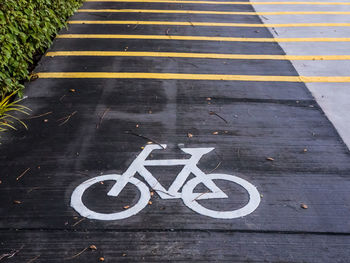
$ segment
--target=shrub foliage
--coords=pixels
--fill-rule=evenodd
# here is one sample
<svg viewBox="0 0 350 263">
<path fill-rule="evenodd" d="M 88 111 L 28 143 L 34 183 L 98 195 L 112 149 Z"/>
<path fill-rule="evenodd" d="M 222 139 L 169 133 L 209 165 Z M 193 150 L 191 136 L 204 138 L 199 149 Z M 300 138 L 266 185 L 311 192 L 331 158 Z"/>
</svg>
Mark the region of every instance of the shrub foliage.
<svg viewBox="0 0 350 263">
<path fill-rule="evenodd" d="M 65 24 L 66 19 L 79 7 L 83 0 L 4 0 L 0 2 L 0 94 L 8 94 L 16 90 L 23 88 L 22 82 L 29 79 L 29 74 L 28 69 L 35 54 L 43 53 L 50 44 L 53 38 L 56 34 Z"/>
</svg>

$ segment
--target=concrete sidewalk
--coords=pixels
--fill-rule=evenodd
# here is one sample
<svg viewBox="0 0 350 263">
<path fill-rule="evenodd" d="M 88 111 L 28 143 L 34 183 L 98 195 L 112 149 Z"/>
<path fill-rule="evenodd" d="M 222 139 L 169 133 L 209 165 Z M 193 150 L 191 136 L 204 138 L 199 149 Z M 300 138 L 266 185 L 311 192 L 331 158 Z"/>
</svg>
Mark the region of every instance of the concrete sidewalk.
<svg viewBox="0 0 350 263">
<path fill-rule="evenodd" d="M 1 146 L 0 165 L 0 256 L 6 262 L 160 262 L 168 261 L 207 262 L 346 262 L 350 256 L 350 195 L 350 158 L 348 149 L 311 94 L 284 52 L 249 4 L 177 3 L 87 1 L 72 18 L 68 30 L 63 30 L 36 69 L 40 78 L 28 84 L 26 105 L 34 111 L 28 122 L 30 128 L 7 134 Z M 118 195 L 113 197 L 116 183 L 134 173 L 133 167 L 139 168 Z M 185 161 L 192 156 L 201 155 L 197 151 L 208 152 L 197 160 Z M 213 23 L 244 23 L 250 26 L 218 25 Z M 222 189 L 228 198 L 204 199 L 220 194 Z M 163 21 L 183 23 L 172 26 Z M 157 148 L 143 156 L 150 147 Z"/>
</svg>

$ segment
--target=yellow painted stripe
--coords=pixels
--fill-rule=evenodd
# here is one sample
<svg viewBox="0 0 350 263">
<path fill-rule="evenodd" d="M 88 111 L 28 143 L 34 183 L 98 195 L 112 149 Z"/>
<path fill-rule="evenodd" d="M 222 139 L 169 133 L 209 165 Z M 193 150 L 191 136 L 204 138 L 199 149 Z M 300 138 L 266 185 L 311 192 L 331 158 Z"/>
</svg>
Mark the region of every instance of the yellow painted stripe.
<svg viewBox="0 0 350 263">
<path fill-rule="evenodd" d="M 149 3 L 177 3 L 186 4 L 184 3 L 191 4 L 211 4 L 220 5 L 224 4 L 229 5 L 252 5 L 250 4 L 259 5 L 350 5 L 350 3 L 348 2 L 293 2 L 275 2 L 277 1 L 271 2 L 252 2 L 246 1 L 248 2 L 236 1 L 203 1 L 181 0 L 86 0 L 86 2 L 128 2 Z"/>
<path fill-rule="evenodd" d="M 128 35 L 106 34 L 62 34 L 57 36 L 57 38 L 66 38 L 70 39 L 74 38 L 87 39 L 140 39 L 177 40 L 189 40 L 212 41 L 217 41 L 240 42 L 300 42 L 350 42 L 350 38 L 251 38 L 229 37 L 218 37 L 196 36 L 185 36 L 163 35 Z"/>
<path fill-rule="evenodd" d="M 50 52 L 46 53 L 46 56 L 54 57 L 57 56 L 103 56 L 144 57 L 171 57 L 194 58 L 223 59 L 249 59 L 272 60 L 350 60 L 350 55 L 332 55 L 318 56 L 278 55 L 256 55 L 234 54 L 228 54 L 206 53 L 186 53 L 164 52 L 136 52 L 114 51 L 59 51 L 55 52 Z"/>
<path fill-rule="evenodd" d="M 350 12 L 344 11 L 297 11 L 275 12 L 242 12 L 220 11 L 209 11 L 187 10 L 166 10 L 144 9 L 80 9 L 76 12 L 96 12 L 119 13 L 172 13 L 195 14 L 205 14 L 228 15 L 312 15 L 316 14 L 331 15 L 349 15 Z"/>
<path fill-rule="evenodd" d="M 341 27 L 349 27 L 350 23 L 302 23 L 280 24 L 259 24 L 237 23 L 222 23 L 200 22 L 174 21 L 117 21 L 113 20 L 101 21 L 73 20 L 75 21 L 68 21 L 69 24 L 103 24 L 103 25 L 107 24 L 130 25 L 163 25 L 186 26 L 206 26 L 229 27 L 276 27 L 274 28 L 281 27 Z"/>
<path fill-rule="evenodd" d="M 44 72 L 42 73 L 38 73 L 39 78 L 114 78 L 121 79 L 119 78 L 132 79 L 167 79 L 190 80 L 215 80 L 238 81 L 261 81 L 284 82 L 350 82 L 350 77 L 331 76 L 327 77 L 323 76 L 274 76 L 252 75 L 228 75 L 206 74 L 188 74 L 166 73 L 147 73 L 125 72 L 120 72 L 116 73 L 112 72 Z"/>
</svg>

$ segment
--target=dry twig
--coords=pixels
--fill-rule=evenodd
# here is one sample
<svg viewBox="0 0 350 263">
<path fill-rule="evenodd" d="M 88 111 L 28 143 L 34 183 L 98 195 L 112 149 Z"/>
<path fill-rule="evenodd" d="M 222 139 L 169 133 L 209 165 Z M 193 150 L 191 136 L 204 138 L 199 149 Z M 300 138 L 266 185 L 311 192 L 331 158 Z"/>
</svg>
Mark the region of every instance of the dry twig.
<svg viewBox="0 0 350 263">
<path fill-rule="evenodd" d="M 126 134 L 130 134 L 141 138 L 145 139 L 149 141 L 151 141 L 156 144 L 158 145 L 163 149 L 165 149 L 160 143 L 148 137 L 144 136 L 140 134 L 135 133 L 131 131 L 125 131 Z"/>
<path fill-rule="evenodd" d="M 75 111 L 69 115 L 64 117 L 57 120 L 57 122 L 64 120 L 63 122 L 58 125 L 61 126 L 68 122 L 72 116 L 73 116 L 78 112 L 76 111 Z"/>
<path fill-rule="evenodd" d="M 73 224 L 72 226 L 74 227 L 86 219 L 87 218 L 83 218 Z"/>
<path fill-rule="evenodd" d="M 11 258 L 16 255 L 16 254 L 20 252 L 21 248 L 22 250 L 24 246 L 23 244 L 20 249 L 16 250 L 13 251 L 9 253 L 5 253 L 1 255 L 0 256 L 0 260 L 7 258 Z"/>
<path fill-rule="evenodd" d="M 31 263 L 38 259 L 40 256 L 41 255 L 39 255 L 35 257 L 27 262 L 27 263 Z"/>
<path fill-rule="evenodd" d="M 207 173 L 209 174 L 216 170 L 221 164 L 223 162 L 220 161 L 214 169 L 213 169 L 209 172 Z"/>
<path fill-rule="evenodd" d="M 27 173 L 30 169 L 31 168 L 27 168 L 23 173 L 22 171 L 22 174 L 16 178 L 17 181 Z"/>
<path fill-rule="evenodd" d="M 107 108 L 103 113 L 100 118 L 99 121 L 100 122 L 96 125 L 96 129 L 98 129 L 101 125 L 104 118 L 107 113 L 109 112 L 110 108 Z"/>
<path fill-rule="evenodd" d="M 210 115 L 214 115 L 218 117 L 226 123 L 228 123 L 226 119 L 225 119 L 221 116 L 215 112 L 214 111 L 210 111 L 209 113 Z"/>
<path fill-rule="evenodd" d="M 52 111 L 48 112 L 38 115 L 29 117 L 26 119 L 30 119 L 39 118 L 53 113 L 52 112 Z"/>
<path fill-rule="evenodd" d="M 86 251 L 89 247 L 84 248 L 82 251 L 81 251 L 73 256 L 68 258 L 65 258 L 66 260 L 75 258 L 79 256 Z"/>
</svg>

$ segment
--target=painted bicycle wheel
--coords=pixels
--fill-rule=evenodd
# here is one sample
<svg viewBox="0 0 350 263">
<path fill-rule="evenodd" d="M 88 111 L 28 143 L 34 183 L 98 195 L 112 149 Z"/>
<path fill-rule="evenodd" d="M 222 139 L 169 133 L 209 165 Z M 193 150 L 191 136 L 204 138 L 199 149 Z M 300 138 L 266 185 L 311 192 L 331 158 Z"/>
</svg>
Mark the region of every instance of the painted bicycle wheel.
<svg viewBox="0 0 350 263">
<path fill-rule="evenodd" d="M 259 205 L 261 199 L 258 191 L 254 185 L 243 179 L 239 177 L 231 175 L 225 174 L 209 174 L 205 177 L 210 180 L 224 180 L 232 182 L 242 187 L 246 190 L 249 195 L 249 200 L 247 204 L 240 208 L 232 211 L 217 211 L 206 208 L 197 202 L 196 197 L 199 193 L 193 193 L 193 191 L 198 184 L 202 183 L 201 177 L 196 177 L 188 181 L 184 186 L 182 190 L 182 198 L 185 205 L 194 211 L 198 213 L 212 218 L 229 219 L 237 218 L 245 216 L 253 212 Z"/>
<path fill-rule="evenodd" d="M 93 211 L 86 207 L 82 200 L 84 193 L 87 189 L 93 185 L 104 181 L 108 181 L 112 180 L 117 182 L 121 175 L 115 174 L 110 174 L 108 175 L 98 176 L 90 179 L 84 182 L 77 187 L 73 192 L 71 198 L 71 207 L 75 209 L 81 216 L 91 219 L 102 220 L 118 220 L 127 218 L 136 214 L 142 210 L 148 203 L 151 197 L 149 189 L 144 183 L 134 177 L 130 178 L 128 182 L 132 184 L 137 187 L 140 192 L 140 198 L 136 204 L 127 209 L 123 211 L 112 213 L 100 213 Z"/>
</svg>

